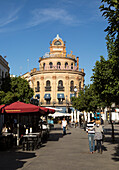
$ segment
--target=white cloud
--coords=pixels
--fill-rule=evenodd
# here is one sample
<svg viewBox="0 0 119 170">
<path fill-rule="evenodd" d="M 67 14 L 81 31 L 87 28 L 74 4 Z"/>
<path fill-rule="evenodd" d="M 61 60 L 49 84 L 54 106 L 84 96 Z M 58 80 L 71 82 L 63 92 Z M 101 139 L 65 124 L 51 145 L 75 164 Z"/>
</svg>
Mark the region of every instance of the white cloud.
<svg viewBox="0 0 119 170">
<path fill-rule="evenodd" d="M 44 9 L 36 9 L 33 11 L 32 12 L 32 16 L 31 20 L 28 24 L 28 27 L 35 26 L 36 26 L 44 22 L 53 21 L 60 21 L 61 23 L 68 24 L 77 24 L 78 22 L 78 20 L 76 20 L 75 16 L 69 14 L 66 10 L 58 8 L 54 9 L 55 8 L 46 8 Z"/>
<path fill-rule="evenodd" d="M 21 8 L 16 8 L 18 9 L 11 11 L 13 12 L 9 11 L 10 12 L 7 11 L 5 16 L 4 17 L 0 17 L 0 27 L 2 27 L 6 26 L 11 23 L 18 19 L 18 16 L 17 15 L 20 9 Z"/>
</svg>

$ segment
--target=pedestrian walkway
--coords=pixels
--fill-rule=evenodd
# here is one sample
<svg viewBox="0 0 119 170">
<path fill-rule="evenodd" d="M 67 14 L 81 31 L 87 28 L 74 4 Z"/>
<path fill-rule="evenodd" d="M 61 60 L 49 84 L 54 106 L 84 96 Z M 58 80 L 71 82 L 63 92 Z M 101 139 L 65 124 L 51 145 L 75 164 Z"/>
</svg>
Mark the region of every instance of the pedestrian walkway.
<svg viewBox="0 0 119 170">
<path fill-rule="evenodd" d="M 86 133 L 83 129 L 77 128 L 71 128 L 67 130 L 67 134 L 66 136 L 62 136 L 62 130 L 56 126 L 56 130 L 53 130 L 50 135 L 49 141 L 47 142 L 45 146 L 36 151 L 36 153 L 37 157 L 32 160 L 27 162 L 22 169 L 27 170 L 27 169 L 32 170 L 36 169 L 45 170 L 80 170 L 91 170 L 96 169 L 96 170 L 100 169 L 105 170 L 115 170 L 119 169 L 119 158 L 118 156 L 118 161 L 115 160 L 113 155 L 115 152 L 115 144 L 111 144 L 107 142 L 103 144 L 105 145 L 103 154 L 96 153 L 92 154 L 89 153 L 88 141 L 88 137 Z"/>
<path fill-rule="evenodd" d="M 60 125 L 55 125 L 55 128 L 50 132 L 50 136 L 48 142 L 43 144 L 43 146 L 39 149 L 35 151 L 27 151 L 23 152 L 22 150 L 15 151 L 11 150 L 13 151 L 0 152 L 0 169 L 7 170 L 13 170 L 17 169 L 22 170 L 72 170 L 105 170 L 118 170 L 119 168 L 119 150 L 118 141 L 115 142 L 115 144 L 112 144 L 110 140 L 110 125 L 107 126 L 106 134 L 106 142 L 104 142 L 104 150 L 102 154 L 97 153 L 91 154 L 89 152 L 88 141 L 88 137 L 85 131 L 84 130 L 79 128 L 80 127 L 74 128 L 69 128 L 67 131 L 67 135 L 63 136 L 62 133 L 62 129 L 61 131 Z M 115 129 L 115 133 L 118 140 L 119 130 L 119 124 Z"/>
</svg>

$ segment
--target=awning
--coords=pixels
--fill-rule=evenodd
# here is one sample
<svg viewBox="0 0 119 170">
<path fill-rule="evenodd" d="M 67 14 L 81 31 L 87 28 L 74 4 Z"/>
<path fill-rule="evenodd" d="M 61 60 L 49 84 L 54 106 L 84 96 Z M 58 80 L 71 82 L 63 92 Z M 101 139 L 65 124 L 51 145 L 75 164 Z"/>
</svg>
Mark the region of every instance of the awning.
<svg viewBox="0 0 119 170">
<path fill-rule="evenodd" d="M 35 97 L 36 98 L 37 96 L 37 99 L 40 99 L 40 94 L 36 94 Z"/>
<path fill-rule="evenodd" d="M 44 95 L 44 97 L 47 101 L 47 99 L 51 99 L 51 97 L 49 93 L 48 93 Z"/>
<path fill-rule="evenodd" d="M 63 93 L 59 93 L 58 95 L 57 93 L 57 98 L 60 99 L 64 99 L 64 94 Z"/>
<path fill-rule="evenodd" d="M 70 94 L 70 98 L 73 97 L 75 97 L 75 94 Z"/>
</svg>

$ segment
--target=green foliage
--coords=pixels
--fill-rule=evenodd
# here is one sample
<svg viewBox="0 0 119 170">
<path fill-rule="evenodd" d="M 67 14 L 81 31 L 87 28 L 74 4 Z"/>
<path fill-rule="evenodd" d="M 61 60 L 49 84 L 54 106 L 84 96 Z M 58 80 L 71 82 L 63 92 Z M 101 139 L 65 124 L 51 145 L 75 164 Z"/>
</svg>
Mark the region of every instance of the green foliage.
<svg viewBox="0 0 119 170">
<path fill-rule="evenodd" d="M 95 93 L 94 89 L 94 86 L 91 84 L 92 85 L 85 86 L 84 90 L 81 90 L 79 94 L 79 97 L 77 98 L 73 97 L 72 99 L 72 103 L 73 107 L 81 111 L 85 111 L 84 110 L 89 112 L 91 111 L 95 112 L 97 109 L 98 108 L 101 106 L 101 101 L 100 103 L 98 95 Z"/>
<path fill-rule="evenodd" d="M 108 21 L 108 25 L 106 29 L 104 30 L 109 34 L 107 35 L 111 36 L 111 40 L 112 38 L 115 46 L 115 54 L 118 55 L 119 53 L 119 1 L 117 0 L 103 0 L 100 2 L 104 3 L 100 6 L 100 10 L 104 13 L 102 14 Z"/>
<path fill-rule="evenodd" d="M 8 82 L 8 79 L 4 80 L 1 91 L 0 92 L 0 102 L 1 104 L 5 103 L 3 104 L 8 104 L 19 100 L 19 101 L 27 103 L 30 103 L 30 99 L 33 95 L 33 89 L 30 88 L 29 84 L 26 80 L 21 78 L 22 77 L 13 77 L 15 78 L 10 78 Z"/>
</svg>

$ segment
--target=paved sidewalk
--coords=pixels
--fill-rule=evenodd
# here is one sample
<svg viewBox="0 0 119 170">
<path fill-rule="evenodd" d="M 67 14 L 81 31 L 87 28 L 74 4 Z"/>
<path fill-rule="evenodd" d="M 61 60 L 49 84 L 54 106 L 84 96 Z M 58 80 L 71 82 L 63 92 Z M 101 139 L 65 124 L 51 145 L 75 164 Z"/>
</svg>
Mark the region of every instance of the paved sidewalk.
<svg viewBox="0 0 119 170">
<path fill-rule="evenodd" d="M 0 152 L 0 158 L 1 162 L 0 165 L 0 169 L 7 169 L 12 170 L 16 169 L 25 170 L 35 170 L 33 169 L 42 170 L 80 170 L 101 170 L 99 169 L 106 170 L 118 170 L 119 168 L 119 151 L 118 140 L 114 144 L 111 143 L 110 138 L 110 125 L 107 125 L 106 130 L 106 142 L 104 142 L 104 150 L 102 154 L 97 153 L 91 154 L 89 152 L 88 141 L 88 137 L 86 133 L 83 129 L 77 128 L 69 128 L 67 131 L 67 135 L 65 136 L 62 135 L 62 130 L 61 130 L 59 125 L 55 125 L 56 129 L 51 131 L 49 141 L 46 143 L 39 149 L 35 151 L 30 151 L 24 152 L 21 150 L 14 152 L 12 151 Z M 119 125 L 115 127 L 116 138 L 118 139 L 119 133 Z M 7 158 L 6 163 L 4 158 Z M 7 153 L 8 159 L 6 156 Z"/>
</svg>

